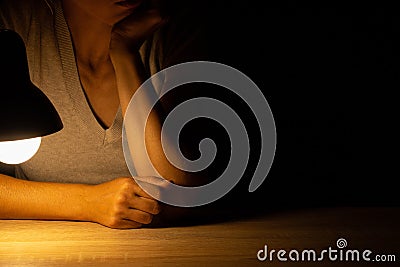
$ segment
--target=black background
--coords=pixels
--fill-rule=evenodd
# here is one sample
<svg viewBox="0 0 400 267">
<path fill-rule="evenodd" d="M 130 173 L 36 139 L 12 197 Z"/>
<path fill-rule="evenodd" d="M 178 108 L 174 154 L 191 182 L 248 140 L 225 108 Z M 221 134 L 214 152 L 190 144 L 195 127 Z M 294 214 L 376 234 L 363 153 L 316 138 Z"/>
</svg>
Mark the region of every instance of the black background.
<svg viewBox="0 0 400 267">
<path fill-rule="evenodd" d="M 235 190 L 222 199 L 221 203 L 233 204 L 243 210 L 256 209 L 260 210 L 286 207 L 323 206 L 396 206 L 400 204 L 395 184 L 396 175 L 390 169 L 389 158 L 396 159 L 385 150 L 393 146 L 389 140 L 389 131 L 385 126 L 395 124 L 396 119 L 390 120 L 393 98 L 384 92 L 388 89 L 396 90 L 398 71 L 398 41 L 400 17 L 390 8 L 369 7 L 365 5 L 322 8 L 315 4 L 305 5 L 295 1 L 282 1 L 279 7 L 264 6 L 262 1 L 233 2 L 215 1 L 211 7 L 212 11 L 207 15 L 209 38 L 212 42 L 213 59 L 236 68 L 250 77 L 262 90 L 274 114 L 277 130 L 277 149 L 274 163 L 264 184 L 255 193 L 248 193 L 247 189 L 257 160 L 258 139 L 254 124 L 250 127 L 253 133 L 251 162 L 245 176 Z"/>
<path fill-rule="evenodd" d="M 388 126 L 396 125 L 395 98 L 388 91 L 397 91 L 399 52 L 400 17 L 394 8 L 381 8 L 364 3 L 359 5 L 346 3 L 340 7 L 321 7 L 318 2 L 280 1 L 278 6 L 266 6 L 265 1 L 189 1 L 177 0 L 177 4 L 190 3 L 195 6 L 195 14 L 187 13 L 185 19 L 197 20 L 204 26 L 212 60 L 232 66 L 249 76 L 261 89 L 269 103 L 275 118 L 277 134 L 277 148 L 274 163 L 264 184 L 255 193 L 248 193 L 247 188 L 257 163 L 260 139 L 254 119 L 243 103 L 235 103 L 245 121 L 249 123 L 252 148 L 251 160 L 245 176 L 234 190 L 220 201 L 242 210 L 255 209 L 259 210 L 284 207 L 357 205 L 366 206 L 396 206 L 400 204 L 395 184 L 396 172 L 392 172 L 397 153 L 391 140 Z M 236 102 L 234 98 L 223 93 L 219 96 L 226 101 Z M 222 145 L 220 154 L 229 155 L 228 146 Z"/>
</svg>

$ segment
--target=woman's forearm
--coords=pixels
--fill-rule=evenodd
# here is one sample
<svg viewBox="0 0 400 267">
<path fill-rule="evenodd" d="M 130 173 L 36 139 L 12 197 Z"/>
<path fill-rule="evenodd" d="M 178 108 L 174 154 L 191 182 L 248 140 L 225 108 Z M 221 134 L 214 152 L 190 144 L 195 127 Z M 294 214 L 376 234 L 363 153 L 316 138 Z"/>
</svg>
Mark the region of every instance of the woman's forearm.
<svg viewBox="0 0 400 267">
<path fill-rule="evenodd" d="M 50 183 L 27 181 L 0 174 L 0 219 L 34 219 L 57 220 L 78 220 L 87 221 L 91 219 L 88 216 L 89 207 L 88 200 L 89 191 L 92 186 L 80 184 L 66 184 Z"/>
</svg>

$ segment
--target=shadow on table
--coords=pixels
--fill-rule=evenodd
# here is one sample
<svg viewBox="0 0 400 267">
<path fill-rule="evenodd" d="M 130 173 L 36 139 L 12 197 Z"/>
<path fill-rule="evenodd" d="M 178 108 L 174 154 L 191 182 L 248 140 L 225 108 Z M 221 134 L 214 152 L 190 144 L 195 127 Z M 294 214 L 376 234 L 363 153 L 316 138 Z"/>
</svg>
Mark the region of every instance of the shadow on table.
<svg viewBox="0 0 400 267">
<path fill-rule="evenodd" d="M 191 208 L 180 208 L 169 206 L 164 207 L 163 212 L 152 224 L 143 227 L 150 228 L 156 228 L 185 227 L 216 224 L 230 222 L 253 219 L 260 217 L 274 217 L 279 214 L 291 212 L 296 212 L 300 210 L 305 210 L 325 208 L 352 207 L 392 207 L 397 206 L 384 203 L 348 201 L 339 202 L 334 199 L 332 201 L 328 201 L 321 198 L 317 199 L 292 201 L 283 203 L 277 203 L 273 204 L 268 197 L 262 199 L 258 198 L 252 199 L 247 202 L 242 200 L 236 194 L 235 198 L 227 198 L 221 201 L 203 206 Z"/>
<path fill-rule="evenodd" d="M 168 206 L 164 207 L 163 212 L 152 224 L 143 227 L 150 228 L 184 227 L 215 224 L 255 218 L 261 216 L 266 216 L 298 209 L 299 207 L 281 206 L 277 207 L 271 206 L 267 208 L 253 207 L 248 206 L 244 207 L 236 203 L 229 205 L 225 203 L 217 203 L 200 207 L 188 208 L 180 208 Z"/>
</svg>

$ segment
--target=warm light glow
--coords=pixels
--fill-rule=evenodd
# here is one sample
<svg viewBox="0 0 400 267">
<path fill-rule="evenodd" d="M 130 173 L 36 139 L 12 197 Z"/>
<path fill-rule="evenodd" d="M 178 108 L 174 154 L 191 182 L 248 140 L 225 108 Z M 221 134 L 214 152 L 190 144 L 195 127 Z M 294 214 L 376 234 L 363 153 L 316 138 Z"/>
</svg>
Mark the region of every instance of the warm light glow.
<svg viewBox="0 0 400 267">
<path fill-rule="evenodd" d="M 0 142 L 0 161 L 9 164 L 19 164 L 24 162 L 28 160 L 34 156 L 38 150 L 40 146 L 41 142 L 41 136 L 36 138 L 13 141 Z"/>
</svg>

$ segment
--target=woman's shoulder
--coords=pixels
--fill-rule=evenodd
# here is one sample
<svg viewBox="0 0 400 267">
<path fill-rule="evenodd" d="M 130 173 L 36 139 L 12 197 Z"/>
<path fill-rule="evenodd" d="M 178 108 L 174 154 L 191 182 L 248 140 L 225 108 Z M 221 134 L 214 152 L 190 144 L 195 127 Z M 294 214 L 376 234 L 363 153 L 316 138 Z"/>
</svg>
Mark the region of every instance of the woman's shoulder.
<svg viewBox="0 0 400 267">
<path fill-rule="evenodd" d="M 191 61 L 206 60 L 208 57 L 208 38 L 207 29 L 205 21 L 208 16 L 201 3 L 197 1 L 180 1 L 176 0 L 171 3 L 173 7 L 169 12 L 169 20 L 156 34 L 154 38 L 154 43 L 153 50 L 161 57 L 160 62 L 161 69 L 184 62 Z"/>
<path fill-rule="evenodd" d="M 12 29 L 21 28 L 26 28 L 32 22 L 32 18 L 35 14 L 48 13 L 53 13 L 52 9 L 54 5 L 53 0 L 21 0 L 17 1 L 13 0 L 0 0 L 0 25 L 4 28 Z"/>
<path fill-rule="evenodd" d="M 38 19 L 44 15 L 52 14 L 53 10 L 52 9 L 54 0 L 21 0 L 17 1 L 13 0 L 0 0 L 0 28 L 3 28 L 13 30 L 17 32 L 25 39 L 29 32 L 30 27 L 32 23 L 37 23 Z"/>
<path fill-rule="evenodd" d="M 6 26 L 10 25 L 11 27 L 13 24 L 26 22 L 30 16 L 34 2 L 33 0 L 22 0 L 18 1 L 8 0 L 0 0 L 0 17 L 4 25 Z"/>
</svg>

